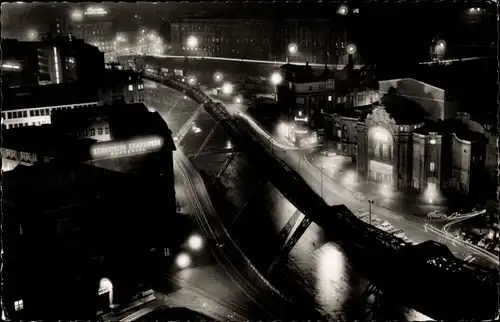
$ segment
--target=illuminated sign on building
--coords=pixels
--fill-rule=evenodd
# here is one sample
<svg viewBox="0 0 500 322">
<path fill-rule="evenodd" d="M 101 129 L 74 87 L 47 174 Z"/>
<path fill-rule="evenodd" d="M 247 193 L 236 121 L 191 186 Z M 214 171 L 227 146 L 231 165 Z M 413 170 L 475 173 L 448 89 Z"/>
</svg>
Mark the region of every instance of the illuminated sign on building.
<svg viewBox="0 0 500 322">
<path fill-rule="evenodd" d="M 99 143 L 93 146 L 91 150 L 91 154 L 93 158 L 101 158 L 114 157 L 125 156 L 140 153 L 145 153 L 152 152 L 158 150 L 163 146 L 163 142 L 162 138 L 155 137 L 153 138 L 148 138 L 139 140 L 135 140 L 128 142 L 117 143 L 113 144 L 105 143 Z"/>
<path fill-rule="evenodd" d="M 20 69 L 20 65 L 13 63 L 5 63 L 1 65 L 2 69 L 21 70 Z"/>
<path fill-rule="evenodd" d="M 100 7 L 90 7 L 88 8 L 87 8 L 84 14 L 90 16 L 102 16 L 107 14 L 107 12 L 104 8 Z"/>
</svg>

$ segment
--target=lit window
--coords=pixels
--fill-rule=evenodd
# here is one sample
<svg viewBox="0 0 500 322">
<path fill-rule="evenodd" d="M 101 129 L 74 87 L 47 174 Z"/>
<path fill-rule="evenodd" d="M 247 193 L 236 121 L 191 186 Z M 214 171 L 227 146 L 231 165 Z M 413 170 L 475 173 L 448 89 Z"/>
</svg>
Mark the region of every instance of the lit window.
<svg viewBox="0 0 500 322">
<path fill-rule="evenodd" d="M 100 126 L 100 128 L 98 128 L 97 133 L 98 131 L 98 135 L 102 135 L 103 134 L 103 130 Z"/>
<path fill-rule="evenodd" d="M 24 305 L 23 300 L 17 300 L 19 301 L 15 301 L 14 304 L 15 311 L 20 311 L 24 309 Z"/>
<path fill-rule="evenodd" d="M 435 162 L 430 162 L 430 167 L 429 167 L 431 172 L 434 172 L 435 170 Z"/>
<path fill-rule="evenodd" d="M 429 182 L 428 185 L 428 189 L 431 190 L 436 190 L 436 183 L 432 182 Z"/>
<path fill-rule="evenodd" d="M 332 96 L 328 96 L 328 101 L 331 102 L 332 100 Z"/>
<path fill-rule="evenodd" d="M 133 91 L 133 85 L 128 85 L 128 89 L 129 91 Z"/>
</svg>

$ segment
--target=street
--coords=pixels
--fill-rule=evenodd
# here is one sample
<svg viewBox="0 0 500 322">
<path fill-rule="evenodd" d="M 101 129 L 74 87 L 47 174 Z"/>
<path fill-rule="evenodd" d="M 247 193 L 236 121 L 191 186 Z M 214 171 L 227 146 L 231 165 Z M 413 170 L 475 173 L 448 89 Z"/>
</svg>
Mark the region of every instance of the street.
<svg viewBox="0 0 500 322">
<path fill-rule="evenodd" d="M 268 142 L 270 148 L 273 154 L 284 161 L 292 168 L 300 174 L 313 190 L 321 196 L 330 205 L 344 204 L 354 213 L 360 210 L 366 211 L 369 205 L 367 201 L 362 201 L 355 197 L 351 192 L 328 176 L 323 173 L 322 169 L 315 166 L 308 160 L 307 156 L 311 151 L 311 149 L 299 149 L 288 143 L 286 139 L 278 134 L 270 135 L 267 132 L 259 123 L 248 114 L 240 111 L 238 115 L 250 125 L 257 134 L 261 137 L 263 142 Z M 425 229 L 424 225 L 426 222 L 418 219 L 413 216 L 409 216 L 372 204 L 372 215 L 376 216 L 392 224 L 395 228 L 403 230 L 409 239 L 419 243 L 429 240 L 433 240 L 444 244 L 453 252 L 456 257 L 463 259 L 470 257 L 471 253 L 476 258 L 475 262 L 480 265 L 493 268 L 498 267 L 498 263 L 493 262 L 482 254 L 470 248 L 466 248 L 441 237 Z"/>
</svg>

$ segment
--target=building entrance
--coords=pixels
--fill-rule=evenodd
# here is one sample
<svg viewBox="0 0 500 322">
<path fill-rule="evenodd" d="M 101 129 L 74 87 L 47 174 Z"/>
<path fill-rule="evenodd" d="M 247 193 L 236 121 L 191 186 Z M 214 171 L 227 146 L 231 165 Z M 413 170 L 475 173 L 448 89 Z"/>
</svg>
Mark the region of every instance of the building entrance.
<svg viewBox="0 0 500 322">
<path fill-rule="evenodd" d="M 391 165 L 372 160 L 371 160 L 369 164 L 369 168 L 368 175 L 369 180 L 383 183 L 392 184 L 393 180 L 393 166 Z"/>
</svg>

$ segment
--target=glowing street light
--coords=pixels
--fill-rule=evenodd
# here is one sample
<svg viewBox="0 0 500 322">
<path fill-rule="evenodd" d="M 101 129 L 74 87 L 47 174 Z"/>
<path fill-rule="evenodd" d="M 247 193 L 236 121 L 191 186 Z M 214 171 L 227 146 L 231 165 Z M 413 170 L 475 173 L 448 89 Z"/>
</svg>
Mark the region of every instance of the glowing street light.
<svg viewBox="0 0 500 322">
<path fill-rule="evenodd" d="M 281 83 L 283 81 L 283 77 L 282 76 L 279 72 L 276 72 L 271 75 L 270 80 L 273 85 L 277 85 Z"/>
<path fill-rule="evenodd" d="M 27 36 L 28 40 L 33 41 L 37 39 L 38 37 L 38 32 L 35 30 L 33 29 L 29 29 L 31 30 L 28 30 Z"/>
<path fill-rule="evenodd" d="M 352 171 L 348 171 L 342 180 L 342 184 L 346 186 L 351 187 L 355 184 L 357 175 L 356 174 L 356 173 Z"/>
<path fill-rule="evenodd" d="M 190 266 L 192 261 L 191 262 L 191 257 L 186 253 L 180 253 L 177 257 L 175 261 L 178 268 L 183 269 L 184 269 Z"/>
<path fill-rule="evenodd" d="M 347 53 L 352 55 L 353 54 L 356 52 L 356 46 L 353 44 L 349 44 L 347 47 Z"/>
<path fill-rule="evenodd" d="M 223 79 L 223 74 L 219 72 L 216 72 L 214 75 L 214 80 L 217 82 L 221 82 Z"/>
<path fill-rule="evenodd" d="M 194 251 L 198 251 L 202 249 L 203 247 L 203 239 L 201 236 L 197 235 L 194 235 L 190 236 L 187 242 L 188 247 L 192 250 Z"/>
<path fill-rule="evenodd" d="M 288 50 L 289 54 L 296 54 L 298 51 L 298 46 L 295 44 L 293 43 L 288 45 Z"/>
<path fill-rule="evenodd" d="M 233 146 L 232 145 L 231 141 L 228 140 L 226 145 L 226 149 L 232 149 Z"/>
<path fill-rule="evenodd" d="M 380 187 L 380 191 L 381 195 L 385 197 L 386 198 L 390 198 L 392 195 L 392 190 L 389 184 L 382 184 Z"/>
<path fill-rule="evenodd" d="M 190 76 L 189 78 L 188 76 L 187 82 L 188 80 L 188 84 L 192 86 L 196 84 L 197 80 L 196 77 L 192 76 Z"/>
<path fill-rule="evenodd" d="M 199 43 L 198 39 L 194 36 L 189 36 L 186 41 L 188 49 L 189 48 L 197 48 Z"/>
<path fill-rule="evenodd" d="M 242 102 L 242 98 L 238 96 L 239 97 L 235 97 L 234 102 L 237 104 L 241 104 Z"/>
<path fill-rule="evenodd" d="M 76 9 L 72 11 L 71 10 L 70 18 L 71 16 L 71 20 L 76 22 L 84 20 L 83 19 L 83 12 L 80 10 Z"/>
<path fill-rule="evenodd" d="M 346 5 L 342 5 L 340 6 L 339 7 L 337 13 L 341 15 L 347 15 L 347 14 L 349 10 L 347 6 Z"/>
<path fill-rule="evenodd" d="M 222 87 L 222 90 L 223 94 L 229 95 L 230 94 L 233 92 L 233 85 L 229 83 L 224 83 Z"/>
</svg>

